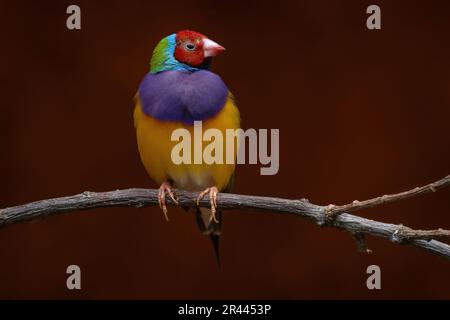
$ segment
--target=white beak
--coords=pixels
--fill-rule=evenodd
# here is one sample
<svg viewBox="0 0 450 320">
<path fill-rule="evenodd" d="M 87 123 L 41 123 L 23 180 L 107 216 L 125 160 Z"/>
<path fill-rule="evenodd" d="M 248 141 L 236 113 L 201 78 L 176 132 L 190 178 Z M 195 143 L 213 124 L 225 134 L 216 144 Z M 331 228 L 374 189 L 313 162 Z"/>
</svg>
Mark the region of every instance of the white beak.
<svg viewBox="0 0 450 320">
<path fill-rule="evenodd" d="M 204 40 L 203 38 L 203 43 L 204 57 L 212 57 L 216 56 L 222 52 L 226 49 L 217 43 L 207 38 L 205 38 Z"/>
</svg>

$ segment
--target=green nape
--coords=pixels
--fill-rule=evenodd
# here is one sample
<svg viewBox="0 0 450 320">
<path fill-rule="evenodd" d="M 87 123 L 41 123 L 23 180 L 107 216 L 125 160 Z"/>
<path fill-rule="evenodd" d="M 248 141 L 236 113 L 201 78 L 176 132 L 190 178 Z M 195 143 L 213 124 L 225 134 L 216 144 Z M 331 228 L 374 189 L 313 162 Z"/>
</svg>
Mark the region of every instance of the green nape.
<svg viewBox="0 0 450 320">
<path fill-rule="evenodd" d="M 169 42 L 168 37 L 164 38 L 158 43 L 153 52 L 150 63 L 150 72 L 154 73 L 160 71 L 163 67 L 166 59 L 167 59 L 166 55 L 166 51 L 169 44 Z"/>
</svg>

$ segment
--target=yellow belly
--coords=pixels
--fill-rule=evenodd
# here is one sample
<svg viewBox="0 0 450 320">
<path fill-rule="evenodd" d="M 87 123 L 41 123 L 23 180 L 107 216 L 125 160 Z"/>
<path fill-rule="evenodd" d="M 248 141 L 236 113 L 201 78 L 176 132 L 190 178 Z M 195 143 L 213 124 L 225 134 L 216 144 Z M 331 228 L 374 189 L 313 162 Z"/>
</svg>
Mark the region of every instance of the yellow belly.
<svg viewBox="0 0 450 320">
<path fill-rule="evenodd" d="M 153 180 L 159 184 L 169 179 L 173 180 L 176 187 L 187 190 L 194 191 L 198 191 L 211 186 L 216 186 L 219 190 L 223 190 L 227 185 L 235 169 L 235 164 L 193 164 L 174 164 L 171 158 L 172 148 L 179 142 L 170 140 L 173 131 L 179 128 L 184 128 L 188 130 L 193 138 L 194 136 L 194 126 L 184 124 L 180 122 L 163 122 L 146 115 L 142 111 L 138 97 L 134 113 L 134 119 L 136 130 L 138 147 L 141 159 L 147 172 Z M 240 117 L 239 112 L 233 101 L 231 94 L 225 105 L 219 113 L 212 118 L 202 122 L 203 132 L 208 129 L 213 128 L 220 130 L 224 138 L 223 153 L 225 156 L 225 129 L 236 129 L 240 127 Z M 203 148 L 210 142 L 204 142 L 202 148 Z M 235 155 L 237 144 L 235 140 Z"/>
</svg>

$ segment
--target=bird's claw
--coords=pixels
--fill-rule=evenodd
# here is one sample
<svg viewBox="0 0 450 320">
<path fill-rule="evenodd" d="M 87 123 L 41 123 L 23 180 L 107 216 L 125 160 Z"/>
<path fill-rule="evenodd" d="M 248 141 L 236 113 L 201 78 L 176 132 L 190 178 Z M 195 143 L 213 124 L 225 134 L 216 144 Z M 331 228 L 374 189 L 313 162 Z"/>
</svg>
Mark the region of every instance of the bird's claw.
<svg viewBox="0 0 450 320">
<path fill-rule="evenodd" d="M 197 198 L 197 206 L 199 205 L 201 200 L 203 199 L 206 194 L 209 194 L 210 201 L 211 207 L 211 217 L 209 221 L 214 220 L 215 224 L 219 222 L 217 218 L 216 219 L 217 199 L 217 195 L 219 191 L 218 191 L 217 187 L 209 187 L 201 192 Z"/>
<path fill-rule="evenodd" d="M 169 221 L 167 213 L 168 211 L 165 200 L 166 194 L 167 193 L 173 202 L 177 205 L 179 204 L 174 195 L 171 189 L 171 186 L 169 182 L 163 182 L 160 187 L 158 193 L 158 201 L 159 205 L 163 212 L 166 220 Z"/>
</svg>

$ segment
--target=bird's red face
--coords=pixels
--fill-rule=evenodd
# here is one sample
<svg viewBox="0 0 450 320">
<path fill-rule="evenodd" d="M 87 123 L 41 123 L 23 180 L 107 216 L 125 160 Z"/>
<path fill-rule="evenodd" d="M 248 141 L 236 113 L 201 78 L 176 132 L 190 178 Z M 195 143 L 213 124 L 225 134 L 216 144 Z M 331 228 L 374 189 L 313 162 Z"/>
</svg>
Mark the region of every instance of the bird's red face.
<svg viewBox="0 0 450 320">
<path fill-rule="evenodd" d="M 188 30 L 184 30 L 176 33 L 176 45 L 174 55 L 175 59 L 181 62 L 189 65 L 194 67 L 198 67 L 204 63 L 207 58 L 214 57 L 226 49 L 217 43 L 209 39 L 205 36 L 199 33 L 192 31 Z"/>
</svg>

